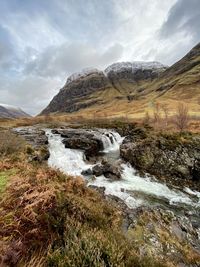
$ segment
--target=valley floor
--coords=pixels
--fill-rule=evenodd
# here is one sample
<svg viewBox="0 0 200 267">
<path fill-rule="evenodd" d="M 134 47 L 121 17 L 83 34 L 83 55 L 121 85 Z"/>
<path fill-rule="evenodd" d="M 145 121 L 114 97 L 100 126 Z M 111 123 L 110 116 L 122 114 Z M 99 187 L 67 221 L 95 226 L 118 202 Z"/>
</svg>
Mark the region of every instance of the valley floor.
<svg viewBox="0 0 200 267">
<path fill-rule="evenodd" d="M 33 138 L 43 145 L 37 146 L 31 144 L 4 127 L 1 129 L 0 138 L 0 232 L 1 239 L 0 244 L 1 263 L 6 266 L 84 266 L 131 266 L 151 267 L 162 266 L 199 266 L 200 258 L 198 220 L 195 227 L 192 223 L 190 211 L 183 215 L 176 207 L 174 212 L 169 208 L 165 208 L 165 201 L 157 206 L 141 206 L 137 208 L 130 208 L 122 200 L 117 197 L 105 194 L 104 190 L 93 185 L 90 189 L 81 177 L 73 177 L 47 166 L 48 151 L 44 145 L 46 140 L 40 130 L 45 126 L 39 124 L 40 138 Z M 115 124 L 102 125 L 102 128 L 112 128 L 116 130 L 122 135 L 139 136 L 145 132 L 139 127 L 119 122 Z M 179 138 L 178 142 L 188 142 L 186 136 Z M 157 138 L 153 134 L 150 138 Z"/>
</svg>

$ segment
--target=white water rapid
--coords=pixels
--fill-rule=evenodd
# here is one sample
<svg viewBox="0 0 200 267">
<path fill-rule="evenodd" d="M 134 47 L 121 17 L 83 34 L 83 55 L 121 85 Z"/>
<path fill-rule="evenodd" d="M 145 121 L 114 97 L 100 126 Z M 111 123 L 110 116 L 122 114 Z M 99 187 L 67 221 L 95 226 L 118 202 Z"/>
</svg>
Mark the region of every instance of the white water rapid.
<svg viewBox="0 0 200 267">
<path fill-rule="evenodd" d="M 102 131 L 101 130 L 102 137 L 101 137 L 103 144 L 104 148 L 103 152 L 106 153 L 108 153 L 114 151 L 119 151 L 120 145 L 122 142 L 124 138 L 120 136 L 117 132 L 111 131 L 106 131 L 108 132 Z"/>
<path fill-rule="evenodd" d="M 89 185 L 100 187 L 105 187 L 105 194 L 117 196 L 125 202 L 129 208 L 134 208 L 143 205 L 151 205 L 151 203 L 167 203 L 167 205 L 175 206 L 183 204 L 183 205 L 195 207 L 200 207 L 200 193 L 189 189 L 187 189 L 183 192 L 175 189 L 171 189 L 166 185 L 155 180 L 155 179 L 148 177 L 142 177 L 138 176 L 133 168 L 128 164 L 121 164 L 122 170 L 122 180 L 112 181 L 103 176 L 95 177 L 95 179 L 89 180 L 87 181 Z M 85 160 L 84 151 L 66 148 L 62 142 L 62 137 L 57 134 L 52 134 L 50 130 L 47 130 L 46 133 L 48 137 L 50 156 L 48 162 L 49 166 L 60 169 L 62 171 L 67 174 L 81 176 L 81 172 L 95 165 L 86 164 Z M 104 147 L 103 151 L 108 157 L 110 153 L 114 152 L 119 153 L 119 147 L 123 140 L 123 138 L 117 132 L 99 130 L 98 133 L 101 133 L 101 137 Z"/>
<path fill-rule="evenodd" d="M 62 142 L 62 137 L 61 139 L 60 135 L 52 134 L 50 130 L 46 130 L 46 134 L 48 138 L 49 144 L 49 148 L 50 156 L 48 160 L 48 163 L 50 167 L 56 168 L 62 171 L 67 174 L 78 176 L 80 176 L 82 171 L 87 169 L 91 167 L 93 165 L 87 164 L 85 163 L 84 158 L 84 151 L 66 148 Z"/>
</svg>

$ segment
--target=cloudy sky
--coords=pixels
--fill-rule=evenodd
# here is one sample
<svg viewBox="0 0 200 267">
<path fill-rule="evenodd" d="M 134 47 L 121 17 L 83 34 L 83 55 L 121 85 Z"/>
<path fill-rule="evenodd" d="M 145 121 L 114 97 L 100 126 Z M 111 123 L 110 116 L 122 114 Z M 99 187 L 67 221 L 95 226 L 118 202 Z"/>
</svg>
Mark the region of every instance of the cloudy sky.
<svg viewBox="0 0 200 267">
<path fill-rule="evenodd" d="M 200 0 L 80 0 L 0 0 L 0 103 L 4 103 L 18 106 L 33 115 L 39 113 L 49 102 L 64 84 L 68 75 L 87 67 L 96 67 L 102 69 L 114 62 L 123 61 L 143 60 L 148 61 L 155 60 L 168 65 L 172 64 L 183 56 L 200 41 Z"/>
</svg>

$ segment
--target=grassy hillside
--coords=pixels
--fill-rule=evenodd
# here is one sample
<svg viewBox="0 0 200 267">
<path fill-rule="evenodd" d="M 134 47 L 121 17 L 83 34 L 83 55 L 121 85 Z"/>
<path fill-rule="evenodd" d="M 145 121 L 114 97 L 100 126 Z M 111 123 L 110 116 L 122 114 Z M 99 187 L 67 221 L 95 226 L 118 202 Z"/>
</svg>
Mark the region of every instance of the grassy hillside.
<svg viewBox="0 0 200 267">
<path fill-rule="evenodd" d="M 154 108 L 157 103 L 163 104 L 167 106 L 172 114 L 177 107 L 177 103 L 181 101 L 187 104 L 192 115 L 199 115 L 200 111 L 200 44 L 199 44 L 191 50 L 186 56 L 162 73 L 161 72 L 160 77 L 152 81 L 130 82 L 126 80 L 121 80 L 117 81 L 110 86 L 98 92 L 93 93 L 88 97 L 80 99 L 80 102 L 84 103 L 90 101 L 96 101 L 96 104 L 90 106 L 82 109 L 76 112 L 77 115 L 81 115 L 85 117 L 96 114 L 97 117 L 105 115 L 115 117 L 122 115 L 125 115 L 131 118 L 143 117 L 147 111 L 152 113 Z"/>
</svg>

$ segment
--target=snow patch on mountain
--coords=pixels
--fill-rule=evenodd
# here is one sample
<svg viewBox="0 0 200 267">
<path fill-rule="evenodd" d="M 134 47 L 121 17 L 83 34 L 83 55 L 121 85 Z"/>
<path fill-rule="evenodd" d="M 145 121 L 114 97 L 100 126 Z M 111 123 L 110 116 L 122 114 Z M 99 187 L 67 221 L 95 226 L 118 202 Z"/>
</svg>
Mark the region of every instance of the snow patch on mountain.
<svg viewBox="0 0 200 267">
<path fill-rule="evenodd" d="M 6 109 L 10 110 L 21 111 L 21 109 L 15 106 L 6 104 L 0 103 L 0 106 L 4 107 Z"/>
<path fill-rule="evenodd" d="M 95 68 L 84 68 L 86 69 L 81 70 L 83 71 L 77 72 L 69 76 L 66 82 L 66 85 L 81 78 L 83 78 L 89 75 L 97 73 L 102 74 L 102 71 L 99 70 Z"/>
<path fill-rule="evenodd" d="M 106 68 L 104 71 L 99 70 L 96 68 L 86 68 L 79 72 L 77 72 L 69 76 L 67 80 L 65 85 L 67 85 L 72 82 L 80 79 L 92 74 L 103 74 L 106 76 L 111 72 L 116 72 L 116 73 L 128 70 L 129 71 L 131 70 L 132 74 L 133 73 L 139 69 L 144 70 L 157 70 L 159 69 L 164 70 L 169 66 L 167 66 L 155 61 L 149 62 L 139 61 L 135 61 L 133 62 L 120 62 L 114 63 Z"/>
<path fill-rule="evenodd" d="M 133 62 L 118 62 L 111 65 L 106 68 L 104 72 L 107 76 L 109 72 L 120 72 L 128 70 L 131 70 L 132 74 L 133 73 L 139 69 L 144 70 L 154 70 L 163 69 L 163 70 L 167 68 L 169 66 L 167 66 L 155 61 L 149 62 L 139 61 L 135 61 Z"/>
<path fill-rule="evenodd" d="M 24 112 L 21 108 L 13 106 L 14 105 L 3 104 L 5 103 L 0 103 L 0 118 L 15 118 L 26 117 L 30 117 L 30 115 Z"/>
</svg>

